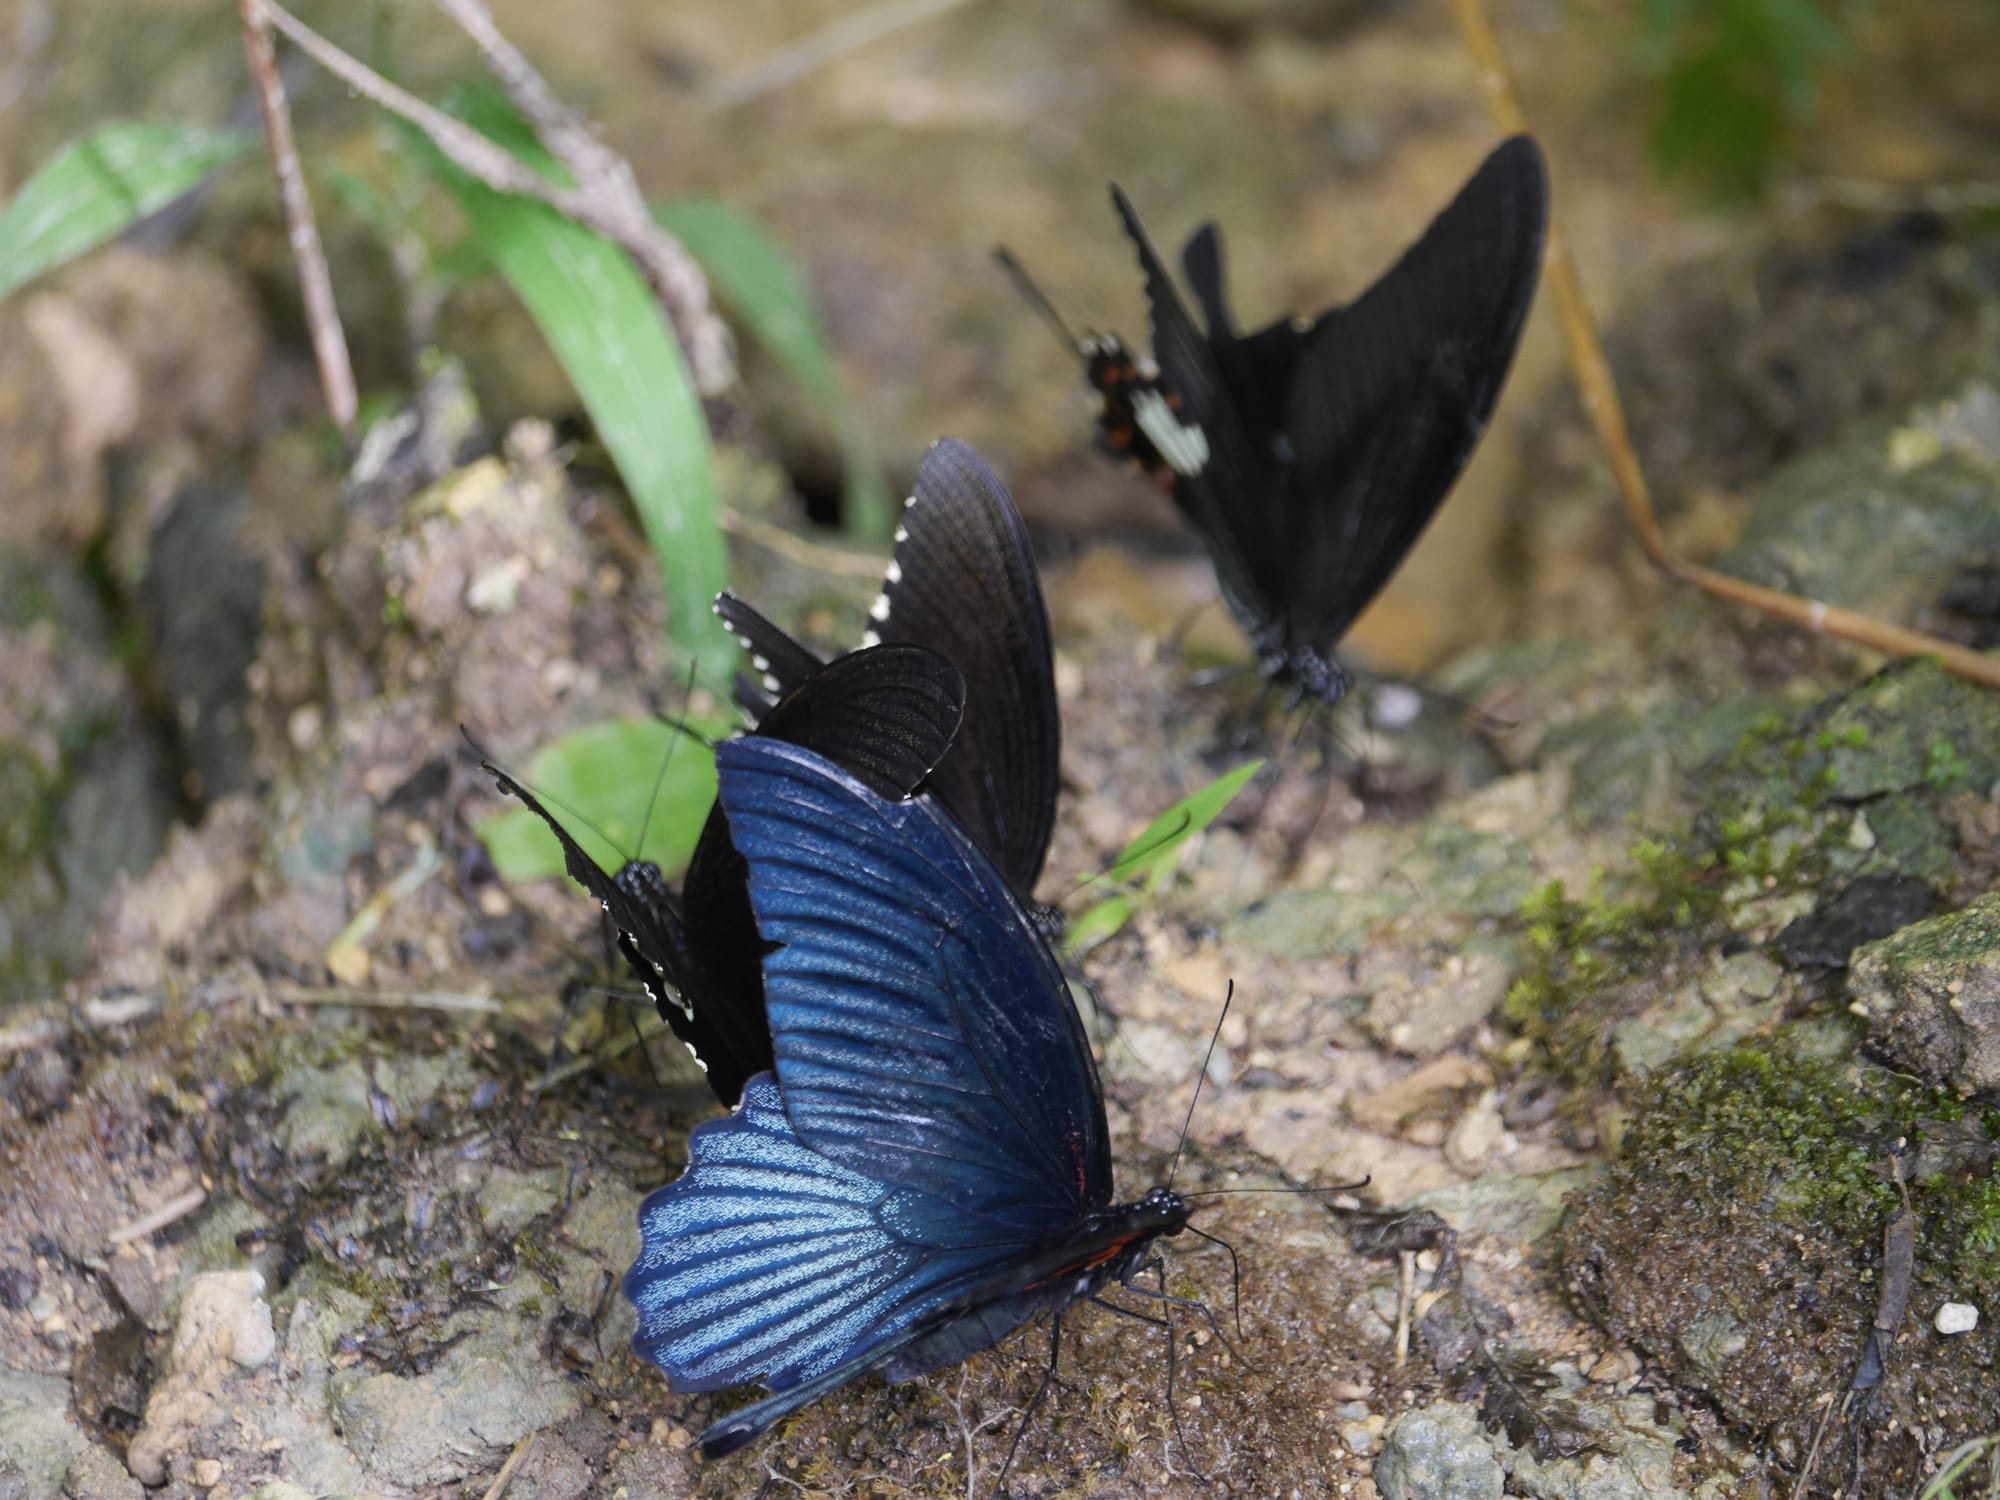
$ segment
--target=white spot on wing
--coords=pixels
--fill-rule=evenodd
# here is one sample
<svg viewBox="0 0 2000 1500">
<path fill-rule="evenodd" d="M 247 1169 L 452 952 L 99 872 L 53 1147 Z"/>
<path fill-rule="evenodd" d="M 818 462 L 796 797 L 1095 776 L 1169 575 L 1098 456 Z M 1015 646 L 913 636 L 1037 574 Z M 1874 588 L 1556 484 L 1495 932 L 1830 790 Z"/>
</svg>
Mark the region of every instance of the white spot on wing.
<svg viewBox="0 0 2000 1500">
<path fill-rule="evenodd" d="M 1134 418 L 1141 431 L 1149 438 L 1169 467 L 1182 476 L 1191 477 L 1201 472 L 1210 457 L 1207 436 L 1200 427 L 1181 422 L 1158 391 L 1141 389 L 1133 399 Z"/>
<path fill-rule="evenodd" d="M 902 577 L 902 571 L 898 562 L 892 558 L 888 563 L 885 573 L 885 581 L 886 585 L 892 586 L 900 582 Z"/>
<path fill-rule="evenodd" d="M 867 649 L 881 644 L 881 638 L 874 629 L 866 630 L 861 640 L 861 649 Z"/>
<path fill-rule="evenodd" d="M 884 593 L 877 596 L 869 611 L 871 619 L 879 623 L 887 620 L 890 613 L 890 601 L 888 595 Z"/>
</svg>

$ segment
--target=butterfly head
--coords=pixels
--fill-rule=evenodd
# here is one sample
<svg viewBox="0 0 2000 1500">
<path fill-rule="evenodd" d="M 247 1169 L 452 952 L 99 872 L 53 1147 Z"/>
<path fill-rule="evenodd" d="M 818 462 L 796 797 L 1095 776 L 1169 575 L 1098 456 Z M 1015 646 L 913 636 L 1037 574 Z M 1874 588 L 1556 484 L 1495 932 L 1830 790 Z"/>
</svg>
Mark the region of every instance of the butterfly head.
<svg viewBox="0 0 2000 1500">
<path fill-rule="evenodd" d="M 1352 686 L 1352 677 L 1333 654 L 1314 645 L 1261 640 L 1257 642 L 1259 666 L 1268 680 L 1286 694 L 1287 706 L 1295 708 L 1303 703 L 1315 702 L 1331 705 L 1343 698 Z"/>
<path fill-rule="evenodd" d="M 1147 1238 L 1179 1234 L 1185 1228 L 1195 1209 L 1182 1195 L 1165 1186 L 1154 1186 L 1128 1210 L 1130 1224 L 1145 1234 Z"/>
</svg>

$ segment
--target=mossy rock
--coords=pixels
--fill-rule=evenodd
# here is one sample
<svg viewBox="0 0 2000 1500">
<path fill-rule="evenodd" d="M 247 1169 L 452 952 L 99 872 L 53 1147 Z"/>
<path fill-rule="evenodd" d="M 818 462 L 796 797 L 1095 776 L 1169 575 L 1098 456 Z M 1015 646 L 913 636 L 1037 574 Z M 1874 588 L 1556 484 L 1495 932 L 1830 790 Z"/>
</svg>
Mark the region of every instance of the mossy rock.
<svg viewBox="0 0 2000 1500">
<path fill-rule="evenodd" d="M 1857 952 L 1849 984 L 1855 1010 L 1867 1020 L 1873 1038 L 1893 1059 L 1962 1094 L 2000 1095 L 2000 894 L 1988 896 L 1961 910 L 1912 925 Z"/>
<path fill-rule="evenodd" d="M 1815 1494 L 1852 1482 L 1865 1494 L 1914 1493 L 1944 1448 L 1988 1428 L 2000 1404 L 1999 1335 L 1990 1319 L 1972 1334 L 1941 1336 L 1931 1322 L 1944 1301 L 1987 1301 L 2000 1273 L 2000 1190 L 1986 1121 L 1965 1115 L 1946 1097 L 1880 1070 L 1804 1056 L 1783 1036 L 1773 1044 L 1736 1048 L 1660 1074 L 1642 1091 L 1617 1161 L 1579 1197 L 1558 1241 L 1568 1290 L 1617 1338 L 1637 1345 L 1671 1380 L 1705 1394 L 1731 1421 L 1797 1457 L 1807 1451 L 1827 1397 L 1845 1391 L 1853 1379 L 1881 1300 L 1885 1226 L 1903 1202 L 1886 1166 L 1898 1151 L 1919 1225 L 1907 1315 L 1880 1382 L 1827 1452 L 1853 1456 L 1824 1466 Z"/>
</svg>

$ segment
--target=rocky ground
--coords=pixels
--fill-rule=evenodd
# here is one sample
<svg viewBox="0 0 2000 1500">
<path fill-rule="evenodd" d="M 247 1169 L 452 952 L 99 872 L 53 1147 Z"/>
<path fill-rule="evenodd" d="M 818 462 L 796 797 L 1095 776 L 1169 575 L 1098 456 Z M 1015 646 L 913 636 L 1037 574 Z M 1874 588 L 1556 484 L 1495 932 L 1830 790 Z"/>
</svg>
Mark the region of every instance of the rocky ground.
<svg viewBox="0 0 2000 1500">
<path fill-rule="evenodd" d="M 1231 1194 L 1199 1220 L 1236 1252 L 1175 1241 L 1166 1284 L 1217 1314 L 1180 1323 L 1171 1402 L 1161 1330 L 1086 1308 L 1007 1478 L 1012 1493 L 1563 1498 L 1909 1495 L 2000 1412 L 2000 700 L 1920 662 L 1886 666 L 1671 589 L 1629 558 L 1587 430 L 1551 382 L 1548 341 L 1532 347 L 1455 541 L 1383 610 L 1361 643 L 1401 642 L 1457 703 L 1262 726 L 1274 763 L 1129 926 L 1084 958 L 1123 1190 L 1165 1173 L 1225 990 L 1237 989 L 1189 1136 L 1181 1186 L 1368 1185 L 1342 1194 Z M 312 398 L 295 355 L 266 345 L 254 285 L 204 252 L 123 251 L 78 267 L 0 339 L 7 485 L 43 500 L 0 539 L 0 832 L 10 1008 L 0 1012 L 0 1496 L 423 1494 L 539 1496 L 988 1493 L 1047 1359 L 1036 1334 L 907 1387 L 861 1382 L 721 1465 L 689 1451 L 718 1400 L 676 1397 L 626 1349 L 634 1317 L 617 1292 L 644 1193 L 675 1175 L 708 1096 L 660 1037 L 642 1055 L 585 901 L 562 882 L 504 885 L 476 836 L 499 802 L 456 737 L 462 723 L 516 764 L 560 728 L 680 702 L 654 578 L 619 502 L 544 416 L 566 409 L 526 357 L 512 386 L 482 378 L 510 325 L 431 378 L 401 447 L 343 474 L 288 416 Z M 1726 570 L 1986 644 L 2000 612 L 2000 246 L 1967 225 L 1870 221 L 1781 231 L 1720 250 L 1660 226 L 1679 268 L 1646 271 L 1612 337 L 1671 528 Z M 886 428 L 985 439 L 1044 528 L 1065 716 L 1065 799 L 1045 898 L 1063 897 L 1164 806 L 1237 760 L 1250 686 L 1192 684 L 1233 642 L 1214 609 L 1165 645 L 1210 581 L 1081 449 L 1065 371 L 987 330 L 1001 299 L 960 292 L 950 255 L 883 262 L 836 232 L 816 242 L 843 348 L 884 385 Z M 1318 162 L 1328 122 L 1377 121 L 1448 182 L 1485 128 L 1457 65 L 1407 12 L 1333 40 L 1275 30 L 1243 54 L 1183 20 L 1083 6 L 1064 25 L 1140 49 L 1154 94 L 1067 93 L 1040 128 L 1146 138 L 1187 110 L 1278 140 Z M 903 93 L 896 134 L 860 74 L 824 84 L 851 149 L 943 134 L 995 164 L 1023 106 L 1008 92 Z M 719 413 L 731 500 L 796 526 L 794 441 L 754 402 Z M 744 590 L 833 643 L 854 638 L 870 586 L 740 551 Z M 1234 221 L 1296 210 L 1321 257 L 1388 185 L 1357 165 L 1342 190 L 1220 202 Z M 1052 279 L 1131 304 L 1125 264 L 1046 231 Z M 1377 92 L 1330 116 L 1303 61 L 1364 51 Z M 795 233 L 818 212 L 781 158 L 746 176 Z M 969 224 L 965 265 L 998 232 L 961 190 L 922 221 Z M 122 413 L 65 399 L 111 369 L 147 395 Z M 936 179 L 914 171 L 875 190 L 890 224 Z M 1587 201 L 1581 236 L 1601 235 L 1638 197 Z M 932 290 L 892 306 L 855 267 Z M 1551 70 L 1573 32 L 1527 42 Z M 1027 36 L 989 18 L 988 48 Z"/>
</svg>

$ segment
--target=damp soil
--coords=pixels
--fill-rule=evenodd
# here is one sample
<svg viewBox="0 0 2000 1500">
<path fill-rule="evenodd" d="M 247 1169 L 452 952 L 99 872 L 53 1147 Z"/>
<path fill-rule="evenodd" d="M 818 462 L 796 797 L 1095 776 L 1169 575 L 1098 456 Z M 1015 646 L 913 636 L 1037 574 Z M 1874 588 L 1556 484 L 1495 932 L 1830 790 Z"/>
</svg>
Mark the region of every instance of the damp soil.
<svg viewBox="0 0 2000 1500">
<path fill-rule="evenodd" d="M 1124 928 L 1079 958 L 1079 999 L 1101 1058 L 1119 1187 L 1233 1188 L 1163 1250 L 1163 1273 L 1067 1318 L 1053 1378 L 1046 1327 L 906 1386 L 857 1381 L 727 1462 L 702 1464 L 692 1441 L 737 1396 L 678 1396 L 628 1349 L 635 1315 L 618 1293 L 644 1195 L 677 1175 L 709 1095 L 629 989 L 584 898 L 562 881 L 503 883 L 477 837 L 501 804 L 458 729 L 514 765 L 563 728 L 682 702 L 646 548 L 544 353 L 511 312 L 468 296 L 445 317 L 467 369 L 432 366 L 401 447 L 351 473 L 329 468 L 265 219 L 231 208 L 224 242 L 175 259 L 123 249 L 55 290 L 72 314 L 157 335 L 128 352 L 137 387 L 181 396 L 123 434 L 137 456 L 100 489 L 94 451 L 63 466 L 64 411 L 4 402 L 10 483 L 41 485 L 52 534 L 0 531 L 10 580 L 0 671 L 0 773 L 52 816 L 4 816 L 9 917 L 38 939 L 0 1018 L 0 1496 L 484 1495 L 503 1473 L 513 1495 L 990 1494 L 1032 1495 L 1901 1496 L 1993 1421 L 2000 1141 L 1978 1004 L 2000 963 L 1983 897 L 2000 873 L 2000 710 L 1929 665 L 1884 665 L 1680 594 L 1637 569 L 1544 326 L 1445 525 L 1354 642 L 1375 675 L 1337 713 L 1278 713 L 1240 672 L 1241 642 L 1156 493 L 1085 451 L 1085 402 L 1039 330 L 978 279 L 1004 236 L 1080 309 L 1138 307 L 1077 141 L 1110 142 L 1174 234 L 1197 201 L 1228 219 L 1245 283 L 1324 302 L 1379 268 L 1490 135 L 1464 66 L 1428 6 L 1361 7 L 1336 37 L 1240 6 L 1039 5 L 974 15 L 971 46 L 918 36 L 848 64 L 744 130 L 696 111 L 687 80 L 758 55 L 808 6 L 636 15 L 606 1 L 592 16 L 496 7 L 560 79 L 603 79 L 605 117 L 648 175 L 727 189 L 798 245 L 891 452 L 952 430 L 992 450 L 1042 542 L 1064 712 L 1064 798 L 1042 898 L 1067 904 L 1161 808 L 1252 756 L 1267 766 Z M 1557 142 L 1644 453 L 1677 538 L 1731 570 L 1974 639 L 2000 476 L 2000 248 L 1974 224 L 1830 214 L 1704 226 L 1653 193 L 1591 67 L 1601 28 L 1522 25 L 1517 59 Z M 756 373 L 715 415 L 729 503 L 804 532 L 826 448 Z M 1938 82 L 1887 158 L 1960 174 L 1992 96 L 1952 85 L 1964 37 L 1911 21 L 1882 77 L 1839 85 L 1863 101 L 1905 67 Z M 858 638 L 872 585 L 739 546 L 739 588 L 829 648 Z M 362 297 L 354 314 L 364 366 L 402 377 L 400 311 Z M 43 390 L 61 353 L 0 339 L 0 393 Z M 1071 63 L 1053 79 L 1015 64 L 1054 35 Z M 63 21 L 100 37 L 117 7 L 85 5 Z M 1896 1327 L 1878 1332 L 1888 1283 L 1909 1291 Z M 1248 153 L 1282 166 L 1268 183 L 1231 170 Z M 1971 1305 L 1979 1326 L 1945 1335 L 1941 1310 Z M 624 114 L 636 70 L 657 108 Z"/>
</svg>

